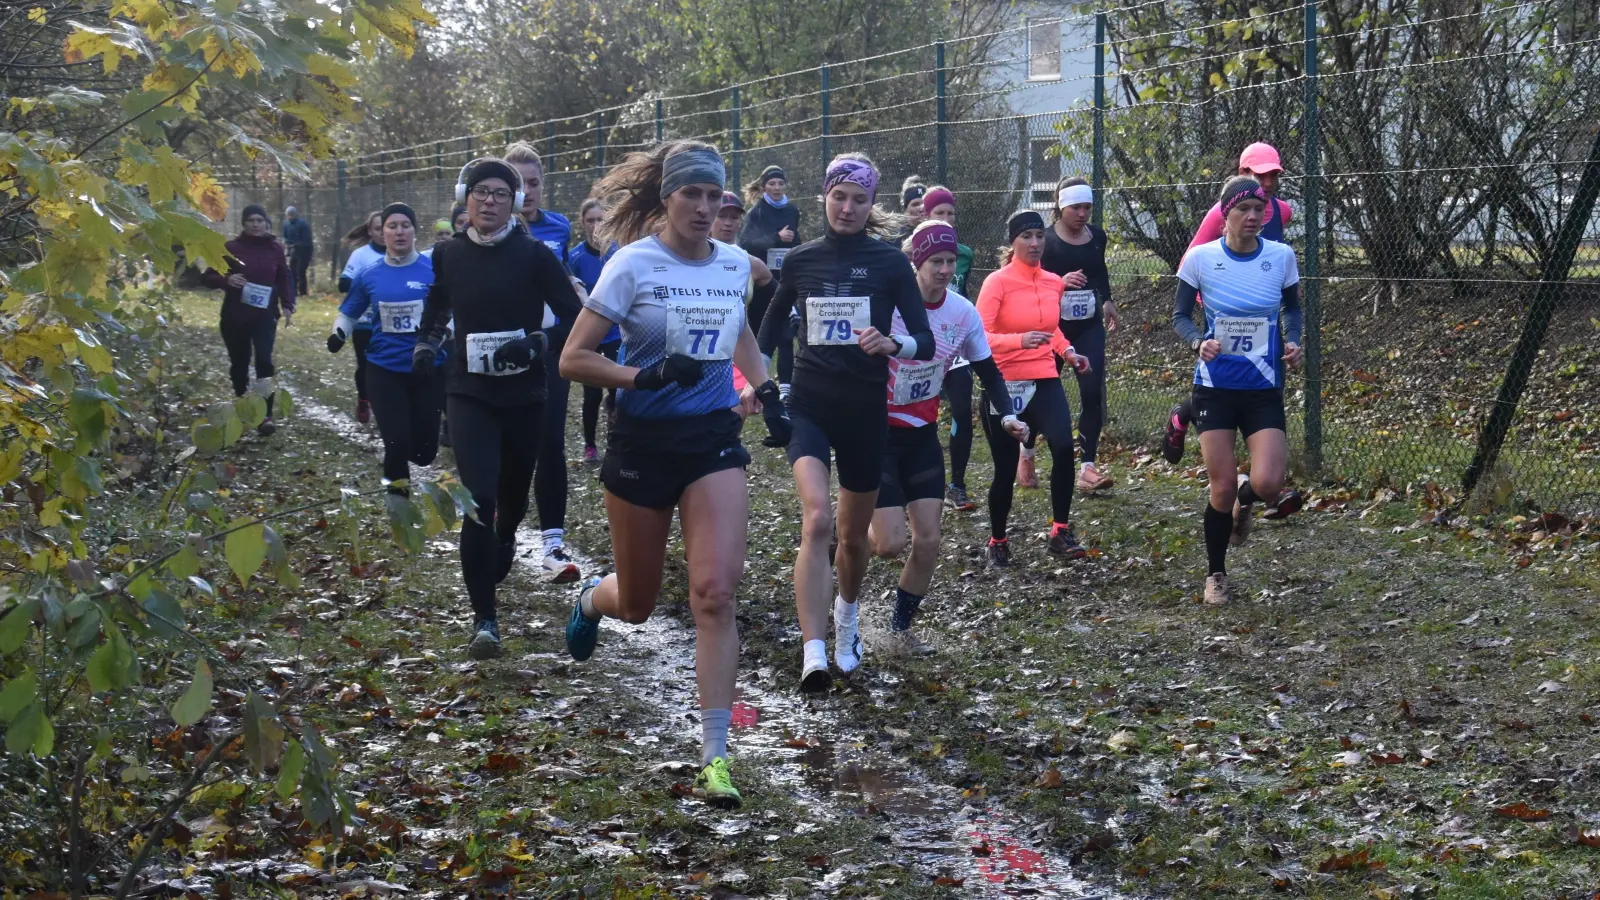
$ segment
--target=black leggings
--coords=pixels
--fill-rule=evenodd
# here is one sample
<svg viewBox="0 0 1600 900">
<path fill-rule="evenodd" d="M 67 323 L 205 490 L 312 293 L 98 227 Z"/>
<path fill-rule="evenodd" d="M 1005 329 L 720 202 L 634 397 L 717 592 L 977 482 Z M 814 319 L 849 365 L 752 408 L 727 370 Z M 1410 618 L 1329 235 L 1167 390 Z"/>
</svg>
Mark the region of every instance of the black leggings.
<svg viewBox="0 0 1600 900">
<path fill-rule="evenodd" d="M 965 476 L 972 448 L 973 410 L 973 395 L 974 379 L 970 365 L 949 370 L 944 381 L 943 392 L 948 403 L 952 422 L 949 444 L 950 466 L 951 471 L 950 484 L 963 490 L 966 488 Z"/>
<path fill-rule="evenodd" d="M 495 587 L 498 573 L 498 547 L 514 541 L 516 530 L 526 515 L 544 415 L 541 403 L 512 406 L 496 406 L 472 396 L 453 394 L 446 399 L 452 428 L 452 441 L 460 478 L 477 506 L 478 522 L 466 517 L 461 524 L 460 547 L 463 576 L 477 620 L 496 619 Z"/>
<path fill-rule="evenodd" d="M 1077 425 L 1082 462 L 1092 463 L 1096 460 L 1097 446 L 1104 422 L 1106 373 L 1105 368 L 1106 332 L 1103 320 L 1095 319 L 1083 324 L 1082 331 L 1072 329 L 1073 323 L 1064 323 L 1063 333 L 1071 343 L 1075 352 L 1089 360 L 1092 369 L 1089 373 L 1076 375 L 1080 396 L 1080 411 Z"/>
<path fill-rule="evenodd" d="M 533 487 L 541 530 L 564 528 L 568 496 L 568 477 L 565 448 L 570 382 L 558 375 L 560 349 L 552 348 L 545 356 L 546 372 L 546 397 L 543 413 L 544 419 L 537 448 L 537 472 Z M 452 442 L 460 439 L 452 435 Z"/>
<path fill-rule="evenodd" d="M 367 372 L 367 349 L 372 337 L 372 330 L 365 328 L 356 328 L 352 335 L 352 345 L 355 353 L 356 363 L 354 377 L 358 396 L 358 400 L 368 400 L 366 376 Z"/>
<path fill-rule="evenodd" d="M 221 320 L 220 330 L 229 359 L 229 376 L 236 396 L 243 396 L 249 388 L 251 363 L 253 353 L 256 377 L 262 379 L 274 377 L 275 368 L 272 358 L 275 341 L 277 319 L 270 316 L 255 320 Z M 271 410 L 269 398 L 269 415 Z"/>
<path fill-rule="evenodd" d="M 583 390 L 582 417 L 583 436 L 586 448 L 595 447 L 599 413 L 603 394 L 608 420 L 615 408 L 615 389 L 605 389 L 585 385 Z M 614 363 L 617 359 L 620 346 L 620 341 L 600 344 L 596 351 Z"/>
<path fill-rule="evenodd" d="M 410 371 L 396 372 L 374 364 L 368 371 L 370 400 L 384 448 L 383 475 L 390 482 L 409 478 L 409 464 L 430 465 L 437 455 L 444 381 L 442 372 L 430 377 L 415 376 Z"/>
<path fill-rule="evenodd" d="M 1035 381 L 1036 393 L 1019 417 L 1029 428 L 1031 433 L 1043 435 L 1052 457 L 1050 488 L 1053 522 L 1064 525 L 1069 522 L 1075 474 L 1072 417 L 1060 379 L 1040 379 Z M 997 415 L 985 393 L 982 421 L 994 464 L 994 476 L 988 496 L 992 538 L 1004 539 L 1013 497 L 1020 445 L 1005 432 Z"/>
</svg>

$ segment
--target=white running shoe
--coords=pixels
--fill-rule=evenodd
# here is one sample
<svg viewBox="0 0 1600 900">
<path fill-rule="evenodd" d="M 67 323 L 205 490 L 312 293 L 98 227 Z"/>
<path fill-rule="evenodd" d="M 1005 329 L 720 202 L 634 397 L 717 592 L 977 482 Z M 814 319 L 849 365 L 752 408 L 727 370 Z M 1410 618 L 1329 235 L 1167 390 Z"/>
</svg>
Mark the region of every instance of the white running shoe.
<svg viewBox="0 0 1600 900">
<path fill-rule="evenodd" d="M 548 583 L 557 584 L 576 582 L 580 576 L 580 569 L 567 553 L 564 547 L 556 547 L 544 554 L 542 565 Z"/>
<path fill-rule="evenodd" d="M 860 664 L 865 651 L 860 635 L 859 621 L 846 625 L 835 618 L 835 662 L 841 671 L 847 674 L 852 673 Z"/>
</svg>

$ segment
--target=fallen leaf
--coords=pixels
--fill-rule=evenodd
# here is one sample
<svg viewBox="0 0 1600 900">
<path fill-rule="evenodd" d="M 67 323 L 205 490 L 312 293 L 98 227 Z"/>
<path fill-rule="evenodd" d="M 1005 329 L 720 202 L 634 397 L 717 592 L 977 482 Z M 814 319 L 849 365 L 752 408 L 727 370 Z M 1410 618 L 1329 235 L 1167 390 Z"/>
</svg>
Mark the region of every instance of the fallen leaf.
<svg viewBox="0 0 1600 900">
<path fill-rule="evenodd" d="M 1049 789 L 1061 788 L 1062 778 L 1060 771 L 1054 767 L 1049 767 L 1040 777 L 1037 783 L 1038 787 Z"/>
<path fill-rule="evenodd" d="M 1369 857 L 1369 848 L 1363 847 L 1353 853 L 1345 854 L 1336 854 L 1318 864 L 1317 871 L 1324 874 L 1361 869 L 1382 869 L 1386 865 L 1381 861 L 1372 861 Z"/>
<path fill-rule="evenodd" d="M 1548 694 L 1562 691 L 1566 689 L 1565 685 L 1558 681 L 1552 680 L 1546 680 L 1540 684 L 1536 690 L 1540 693 L 1544 693 Z"/>
<path fill-rule="evenodd" d="M 1551 812 L 1547 810 L 1530 808 L 1526 803 L 1520 801 L 1511 805 L 1495 809 L 1497 815 L 1522 821 L 1535 822 L 1544 821 L 1551 817 Z"/>
<path fill-rule="evenodd" d="M 934 880 L 934 884 L 938 886 L 949 887 L 960 887 L 964 885 L 965 879 L 959 879 L 948 876 L 939 876 Z"/>
<path fill-rule="evenodd" d="M 1107 746 L 1111 749 L 1118 752 L 1128 752 L 1137 751 L 1141 746 L 1141 742 L 1137 734 L 1131 730 L 1123 729 L 1114 733 L 1107 741 Z"/>
<path fill-rule="evenodd" d="M 1351 767 L 1360 765 L 1363 759 L 1362 753 L 1353 750 L 1340 753 L 1335 756 L 1331 766 L 1336 767 Z"/>
<path fill-rule="evenodd" d="M 1369 754 L 1369 758 L 1374 764 L 1379 766 L 1399 764 L 1405 762 L 1405 755 L 1390 751 L 1388 752 L 1377 752 Z"/>
</svg>

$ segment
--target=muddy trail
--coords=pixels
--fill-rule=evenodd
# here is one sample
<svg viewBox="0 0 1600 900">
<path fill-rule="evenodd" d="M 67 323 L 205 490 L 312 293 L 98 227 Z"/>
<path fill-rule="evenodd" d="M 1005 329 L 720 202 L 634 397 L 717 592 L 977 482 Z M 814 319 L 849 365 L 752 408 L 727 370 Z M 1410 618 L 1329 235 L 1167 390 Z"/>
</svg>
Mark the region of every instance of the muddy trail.
<svg viewBox="0 0 1600 900">
<path fill-rule="evenodd" d="M 326 718 L 366 811 L 366 827 L 340 851 L 365 875 L 422 892 L 651 895 L 1187 897 L 1289 895 L 1328 897 L 1575 897 L 1593 894 L 1596 852 L 1585 837 L 1600 826 L 1600 767 L 1591 757 L 1599 672 L 1594 535 L 1508 520 L 1504 532 L 1427 527 L 1428 511 L 1397 497 L 1319 488 L 1305 516 L 1261 528 L 1231 559 L 1241 602 L 1222 611 L 1200 607 L 1199 474 L 1124 449 L 1107 460 L 1119 483 L 1108 495 L 1077 499 L 1074 519 L 1092 559 L 1065 565 L 1042 552 L 1049 511 L 1042 491 L 1019 491 L 1012 534 L 1019 561 L 1005 572 L 982 566 L 983 516 L 946 514 L 939 571 L 919 625 L 940 653 L 929 661 L 894 662 L 872 652 L 900 566 L 875 560 L 862 595 L 867 659 L 861 671 L 818 700 L 798 694 L 799 639 L 788 572 L 798 540 L 798 505 L 780 456 L 753 446 L 750 554 L 738 601 L 743 657 L 730 751 L 746 806 L 734 813 L 712 811 L 691 794 L 699 731 L 694 699 L 693 636 L 676 533 L 658 613 L 642 627 L 607 622 L 594 660 L 569 662 L 560 633 L 577 588 L 542 583 L 537 534 L 523 531 L 519 567 L 501 590 L 506 658 L 479 666 L 461 653 L 467 616 L 453 534 L 438 534 L 410 561 L 391 550 L 380 510 L 363 527 L 364 564 L 352 567 L 352 541 L 310 522 L 298 549 L 327 573 L 315 590 L 261 598 L 300 631 L 294 645 L 263 628 L 264 640 L 324 682 L 314 714 Z M 278 352 L 301 413 L 270 442 L 247 441 L 239 469 L 283 494 L 378 484 L 375 429 L 350 420 L 350 359 L 321 350 L 321 305 L 309 305 Z M 587 573 L 606 570 L 608 544 L 599 486 L 577 458 L 577 391 L 571 404 L 569 544 Z M 290 886 L 325 887 L 336 880 L 323 844 L 305 859 Z M 220 384 L 209 331 L 193 329 L 195 365 Z M 989 462 L 980 441 L 968 484 L 986 484 Z"/>
<path fill-rule="evenodd" d="M 769 669 L 742 673 L 734 709 L 732 743 L 737 749 L 740 772 L 758 773 L 765 790 L 780 790 L 795 800 L 810 820 L 795 827 L 801 835 L 827 824 L 863 815 L 881 821 L 889 837 L 881 860 L 852 863 L 847 856 L 815 886 L 832 890 L 875 865 L 896 866 L 976 897 L 1028 896 L 1120 900 L 1128 895 L 1094 885 L 1078 875 L 1070 861 L 1038 838 L 1036 824 L 1028 823 L 992 799 L 963 796 L 962 790 L 933 780 L 914 763 L 893 751 L 889 739 L 877 743 L 841 719 L 840 711 L 826 700 L 807 701 Z M 641 627 L 609 620 L 603 624 L 603 654 L 584 671 L 584 679 L 604 682 L 640 702 L 657 717 L 632 726 L 648 736 L 667 732 L 692 745 L 697 723 L 684 714 L 697 708 L 693 624 L 684 608 L 664 609 Z M 353 446 L 382 455 L 375 431 L 313 398 L 299 401 L 295 419 L 329 432 Z M 526 522 L 520 532 L 519 565 L 531 583 L 543 582 L 538 531 Z M 763 828 L 758 816 L 736 814 L 718 815 L 712 831 L 726 839 Z M 691 757 L 651 767 L 659 772 L 692 779 Z M 574 557 L 585 573 L 605 571 L 604 564 L 574 551 Z M 746 879 L 737 870 L 719 873 L 718 883 L 737 884 Z M 425 480 L 435 476 L 438 466 L 414 468 L 414 479 Z M 952 758 L 944 768 L 951 778 L 960 778 L 960 767 Z M 566 592 L 552 588 L 543 592 L 558 597 Z"/>
</svg>

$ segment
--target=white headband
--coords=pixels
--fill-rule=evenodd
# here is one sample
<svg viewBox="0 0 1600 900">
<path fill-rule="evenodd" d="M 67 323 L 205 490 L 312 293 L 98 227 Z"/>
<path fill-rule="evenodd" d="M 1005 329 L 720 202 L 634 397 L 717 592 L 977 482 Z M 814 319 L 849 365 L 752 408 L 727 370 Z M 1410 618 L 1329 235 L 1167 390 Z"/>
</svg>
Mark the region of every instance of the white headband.
<svg viewBox="0 0 1600 900">
<path fill-rule="evenodd" d="M 1086 203 L 1090 204 L 1094 203 L 1093 190 L 1089 185 L 1078 184 L 1069 186 L 1062 189 L 1059 194 L 1058 209 L 1073 205 Z"/>
</svg>

